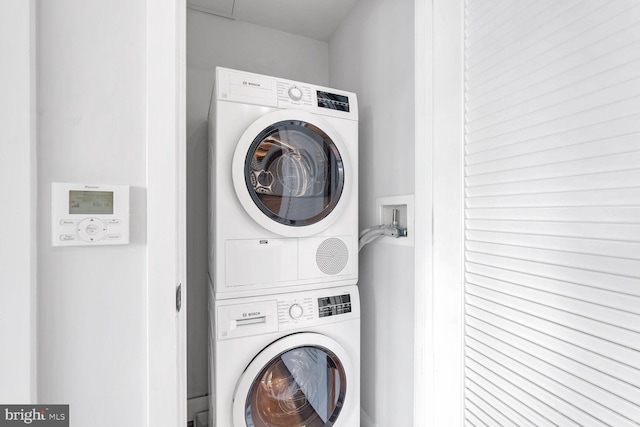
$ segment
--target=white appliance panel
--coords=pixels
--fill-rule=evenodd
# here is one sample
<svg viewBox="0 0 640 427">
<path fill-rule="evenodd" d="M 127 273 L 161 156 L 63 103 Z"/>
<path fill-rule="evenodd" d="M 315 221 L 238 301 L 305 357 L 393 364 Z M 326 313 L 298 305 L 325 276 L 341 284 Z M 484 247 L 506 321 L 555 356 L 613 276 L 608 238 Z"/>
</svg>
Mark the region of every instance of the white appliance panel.
<svg viewBox="0 0 640 427">
<path fill-rule="evenodd" d="M 278 293 L 298 289 L 308 289 L 355 284 L 357 280 L 358 191 L 357 180 L 358 137 L 357 100 L 355 94 L 308 84 L 219 68 L 210 113 L 210 151 L 209 274 L 218 299 Z M 256 122 L 266 128 L 270 124 L 263 119 L 271 115 L 281 121 L 289 118 L 313 123 L 336 140 L 344 165 L 344 187 L 342 196 L 329 215 L 314 224 L 295 227 L 277 223 L 257 208 L 252 208 L 256 195 L 249 196 L 251 182 L 247 178 L 245 156 L 236 153 L 245 133 Z M 347 246 L 344 266 L 320 267 L 319 260 L 332 266 L 331 254 L 321 251 L 318 259 L 319 247 L 328 239 L 340 239 Z M 265 245 L 257 249 L 247 242 L 274 241 L 279 238 L 279 245 Z M 234 155 L 237 166 L 235 184 L 233 168 Z M 252 141 L 244 141 L 245 151 Z M 318 102 L 325 103 L 325 107 L 318 106 Z M 328 99 L 319 101 L 318 96 Z M 326 108 L 326 104 L 337 109 Z"/>
<path fill-rule="evenodd" d="M 308 291 L 222 300 L 216 300 L 212 288 L 209 295 L 211 312 L 210 343 L 211 383 L 210 420 L 211 426 L 245 427 L 246 407 L 252 387 L 268 365 L 272 364 L 275 359 L 292 351 L 305 357 L 305 352 L 315 348 L 326 350 L 341 368 L 341 380 L 337 384 L 342 393 L 342 406 L 334 420 L 333 427 L 360 427 L 360 312 L 359 295 L 357 285 Z M 318 377 L 325 378 L 317 359 L 313 357 L 302 364 Z M 318 412 L 326 414 L 328 402 L 310 395 L 308 403 Z M 286 356 L 282 362 L 294 361 Z"/>
<path fill-rule="evenodd" d="M 226 259 L 225 269 L 227 286 L 231 287 L 284 282 L 296 280 L 298 276 L 298 239 L 249 239 L 247 240 L 227 240 L 225 245 Z"/>
</svg>

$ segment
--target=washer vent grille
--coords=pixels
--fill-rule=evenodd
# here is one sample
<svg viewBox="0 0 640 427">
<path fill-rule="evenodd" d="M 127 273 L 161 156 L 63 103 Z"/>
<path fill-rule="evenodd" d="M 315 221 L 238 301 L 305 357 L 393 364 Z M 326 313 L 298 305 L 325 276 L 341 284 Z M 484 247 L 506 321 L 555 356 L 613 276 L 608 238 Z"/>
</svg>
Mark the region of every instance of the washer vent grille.
<svg viewBox="0 0 640 427">
<path fill-rule="evenodd" d="M 319 268 L 324 274 L 333 275 L 340 273 L 345 267 L 348 261 L 348 249 L 345 243 L 341 240 L 337 238 L 330 238 L 323 241 L 319 246 L 316 253 L 316 261 Z"/>
</svg>

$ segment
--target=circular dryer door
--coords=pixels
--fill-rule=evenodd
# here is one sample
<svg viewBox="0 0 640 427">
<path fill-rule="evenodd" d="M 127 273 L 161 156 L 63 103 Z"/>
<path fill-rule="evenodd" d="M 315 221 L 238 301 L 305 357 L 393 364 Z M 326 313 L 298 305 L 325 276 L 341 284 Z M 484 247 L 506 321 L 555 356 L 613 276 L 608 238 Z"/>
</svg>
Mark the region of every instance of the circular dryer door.
<svg viewBox="0 0 640 427">
<path fill-rule="evenodd" d="M 273 112 L 260 118 L 245 131 L 236 148 L 232 168 L 234 186 L 240 202 L 251 217 L 266 229 L 282 235 L 296 237 L 313 235 L 330 225 L 340 213 L 349 196 L 350 181 L 347 152 L 339 136 L 316 116 L 302 111 L 285 110 Z"/>
<path fill-rule="evenodd" d="M 273 343 L 262 351 L 251 363 L 242 375 L 235 392 L 233 406 L 234 427 L 338 427 L 342 425 L 341 416 L 346 417 L 346 411 L 360 410 L 350 407 L 355 387 L 350 381 L 354 376 L 352 364 L 345 350 L 335 341 L 323 335 L 315 333 L 298 333 L 283 338 Z"/>
</svg>

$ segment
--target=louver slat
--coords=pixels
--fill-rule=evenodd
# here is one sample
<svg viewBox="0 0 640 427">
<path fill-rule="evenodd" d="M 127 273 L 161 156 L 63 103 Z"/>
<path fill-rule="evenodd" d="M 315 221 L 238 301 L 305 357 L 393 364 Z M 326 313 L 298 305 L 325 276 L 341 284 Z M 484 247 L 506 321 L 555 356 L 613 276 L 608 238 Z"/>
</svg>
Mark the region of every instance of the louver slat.
<svg viewBox="0 0 640 427">
<path fill-rule="evenodd" d="M 465 12 L 465 426 L 640 426 L 640 3 L 634 0 L 600 0 L 520 2 L 516 0 L 467 0 Z"/>
</svg>

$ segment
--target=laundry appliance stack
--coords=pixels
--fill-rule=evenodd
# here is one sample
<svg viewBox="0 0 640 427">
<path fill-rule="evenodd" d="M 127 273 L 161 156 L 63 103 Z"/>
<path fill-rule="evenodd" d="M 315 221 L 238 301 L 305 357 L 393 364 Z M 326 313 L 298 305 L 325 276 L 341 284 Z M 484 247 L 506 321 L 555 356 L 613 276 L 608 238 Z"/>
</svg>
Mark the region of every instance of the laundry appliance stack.
<svg viewBox="0 0 640 427">
<path fill-rule="evenodd" d="M 210 134 L 209 297 L 210 425 L 217 427 L 360 427 L 360 308 L 357 284 L 358 274 L 358 110 L 356 94 L 310 84 L 223 68 L 217 68 L 209 116 Z"/>
</svg>

